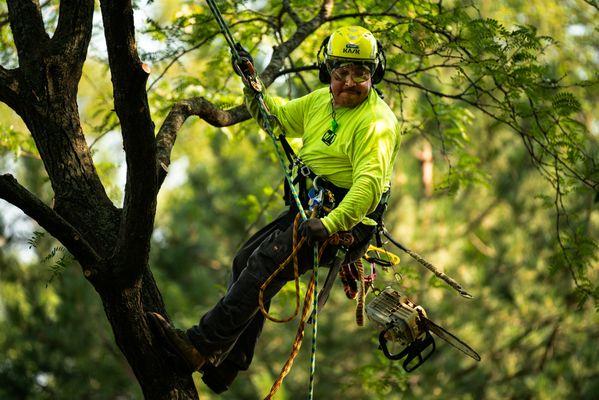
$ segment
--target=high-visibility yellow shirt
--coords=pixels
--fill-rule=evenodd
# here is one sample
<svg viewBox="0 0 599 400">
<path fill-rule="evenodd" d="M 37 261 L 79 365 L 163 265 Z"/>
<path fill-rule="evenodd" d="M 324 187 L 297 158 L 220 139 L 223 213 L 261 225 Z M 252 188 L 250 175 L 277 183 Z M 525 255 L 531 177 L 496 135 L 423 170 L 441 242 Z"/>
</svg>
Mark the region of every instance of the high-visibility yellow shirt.
<svg viewBox="0 0 599 400">
<path fill-rule="evenodd" d="M 288 101 L 265 95 L 265 101 L 273 115 L 277 117 L 288 137 L 301 137 L 303 144 L 298 154 L 305 164 L 309 166 L 315 174 L 324 177 L 338 187 L 350 190 L 338 206 L 321 220 L 330 234 L 340 231 L 348 230 L 361 221 L 373 225 L 374 221 L 364 217 L 374 211 L 384 192 L 389 186 L 394 162 L 398 152 L 401 140 L 398 120 L 388 105 L 371 89 L 366 100 L 354 108 L 340 107 L 335 109 L 335 117 L 338 127 L 333 139 L 325 134 L 332 126 L 332 107 L 330 89 L 326 86 L 300 98 Z M 258 117 L 257 103 L 249 92 L 246 92 L 246 104 L 251 114 L 260 121 Z"/>
</svg>

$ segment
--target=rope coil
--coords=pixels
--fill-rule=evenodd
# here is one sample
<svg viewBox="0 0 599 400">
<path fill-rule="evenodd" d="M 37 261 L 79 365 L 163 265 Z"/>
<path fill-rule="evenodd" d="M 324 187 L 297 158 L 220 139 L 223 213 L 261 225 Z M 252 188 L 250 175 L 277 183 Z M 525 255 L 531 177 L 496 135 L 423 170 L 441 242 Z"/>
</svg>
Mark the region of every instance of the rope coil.
<svg viewBox="0 0 599 400">
<path fill-rule="evenodd" d="M 299 275 L 299 264 L 297 254 L 307 239 L 304 237 L 298 241 L 297 232 L 299 226 L 300 214 L 298 213 L 294 219 L 293 238 L 293 248 L 291 253 L 284 262 L 280 264 L 278 268 L 271 274 L 265 282 L 261 285 L 259 293 L 259 307 L 264 317 L 271 321 L 279 323 L 289 322 L 295 318 L 299 312 L 300 302 Z M 291 261 L 293 260 L 296 305 L 294 313 L 290 316 L 286 318 L 276 318 L 270 315 L 266 309 L 264 303 L 264 293 L 266 289 L 272 281 Z"/>
</svg>

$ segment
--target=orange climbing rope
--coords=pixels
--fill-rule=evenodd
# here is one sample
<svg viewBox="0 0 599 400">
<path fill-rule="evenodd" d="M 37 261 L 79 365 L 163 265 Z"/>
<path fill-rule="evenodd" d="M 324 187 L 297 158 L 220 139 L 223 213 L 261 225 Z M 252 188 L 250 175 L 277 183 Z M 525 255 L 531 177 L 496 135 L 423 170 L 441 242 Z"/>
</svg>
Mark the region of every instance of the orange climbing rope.
<svg viewBox="0 0 599 400">
<path fill-rule="evenodd" d="M 287 258 L 269 277 L 260 287 L 259 296 L 259 307 L 264 317 L 274 322 L 281 323 L 290 321 L 296 317 L 299 311 L 300 296 L 299 281 L 299 263 L 297 254 L 305 242 L 305 236 L 298 243 L 297 233 L 301 216 L 298 212 L 294 220 L 293 241 L 293 249 L 291 254 Z M 272 281 L 291 261 L 293 260 L 296 306 L 294 313 L 290 316 L 286 318 L 275 318 L 269 314 L 264 305 L 264 293 L 267 287 Z M 314 210 L 313 215 L 316 214 Z"/>
<path fill-rule="evenodd" d="M 274 322 L 287 322 L 293 319 L 297 315 L 299 306 L 299 264 L 297 256 L 298 252 L 305 242 L 305 237 L 298 241 L 297 238 L 297 231 L 299 219 L 299 214 L 295 219 L 294 223 L 293 246 L 292 252 L 288 257 L 271 275 L 263 284 L 260 289 L 259 298 L 259 306 L 262 313 L 265 317 Z M 296 309 L 293 315 L 287 318 L 276 318 L 270 315 L 264 306 L 264 292 L 272 280 L 290 263 L 293 258 L 294 264 L 294 277 L 296 289 Z M 277 379 L 273 384 L 269 393 L 264 400 L 271 400 L 280 387 L 285 377 L 288 375 L 301 347 L 304 336 L 305 325 L 308 319 L 311 304 L 316 284 L 313 275 L 307 289 L 303 305 L 302 313 L 294 341 L 293 342 L 290 354 L 283 367 Z M 339 245 L 350 246 L 354 241 L 353 235 L 349 232 L 339 232 L 330 236 L 320 247 L 317 262 L 321 259 L 325 249 L 330 245 Z M 319 265 L 314 265 L 315 269 Z"/>
</svg>

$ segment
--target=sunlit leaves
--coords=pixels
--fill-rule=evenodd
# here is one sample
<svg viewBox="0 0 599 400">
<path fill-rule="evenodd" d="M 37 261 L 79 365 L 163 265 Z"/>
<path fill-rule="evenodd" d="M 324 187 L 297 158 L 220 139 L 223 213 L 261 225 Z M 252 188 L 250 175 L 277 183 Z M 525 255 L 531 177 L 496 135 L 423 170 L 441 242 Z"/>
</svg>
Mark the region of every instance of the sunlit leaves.
<svg viewBox="0 0 599 400">
<path fill-rule="evenodd" d="M 39 157 L 31 136 L 26 132 L 15 130 L 13 126 L 6 126 L 0 122 L 0 155 L 10 155 L 14 158 L 17 158 L 21 156 L 28 156 Z"/>
<path fill-rule="evenodd" d="M 597 56 L 589 23 L 580 35 L 568 37 L 566 24 L 590 22 L 592 14 L 571 3 L 524 1 L 474 3 L 416 1 L 383 2 L 334 2 L 334 17 L 292 53 L 285 67 L 312 65 L 321 40 L 335 27 L 351 23 L 368 25 L 383 42 L 390 70 L 381 86 L 391 107 L 400 117 L 404 134 L 387 222 L 407 244 L 474 289 L 476 300 L 465 304 L 403 254 L 396 281 L 393 272 L 380 271 L 377 285 L 398 284 L 483 353 L 484 362 L 474 367 L 445 347 L 415 375 L 407 375 L 377 352 L 372 327 L 357 330 L 353 324 L 353 304 L 333 295 L 322 319 L 321 375 L 318 389 L 328 396 L 365 399 L 396 398 L 478 398 L 569 397 L 597 392 L 585 377 L 596 376 L 593 327 L 588 298 L 597 299 L 597 196 L 588 186 L 599 180 L 597 142 L 587 128 L 597 124 L 592 82 L 575 82 L 593 76 Z M 214 129 L 192 116 L 179 133 L 174 150 L 172 167 L 159 201 L 152 264 L 169 309 L 180 327 L 192 325 L 224 292 L 231 259 L 241 242 L 276 215 L 280 205 L 281 179 L 270 144 L 252 121 L 224 129 Z M 127 391 L 131 384 L 119 363 L 122 358 L 107 356 L 115 345 L 96 324 L 105 320 L 98 303 L 81 286 L 83 279 L 65 267 L 53 245 L 39 248 L 39 259 L 52 255 L 33 275 L 32 269 L 9 260 L 2 264 L 2 309 L 10 308 L 0 341 L 8 356 L 0 365 L 0 375 L 21 388 L 56 389 L 67 398 L 136 397 Z M 157 1 L 150 13 L 138 43 L 143 60 L 152 65 L 148 85 L 152 116 L 158 128 L 176 101 L 201 95 L 223 109 L 241 104 L 241 84 L 230 67 L 229 50 L 204 2 Z M 79 96 L 83 128 L 94 153 L 95 166 L 112 199 L 119 205 L 122 196 L 117 179 L 120 170 L 119 122 L 113 109 L 109 69 L 87 62 Z M 289 2 L 295 17 L 282 12 L 283 2 L 218 1 L 235 37 L 254 54 L 259 70 L 267 64 L 272 49 L 295 33 L 297 18 L 307 20 L 317 12 L 320 3 L 298 0 Z M 232 390 L 228 398 L 260 398 L 276 373 L 272 369 L 288 355 L 288 344 L 296 328 L 267 326 L 252 370 Z M 3 157 L 36 156 L 33 143 L 23 129 L 6 122 L 0 130 L 0 146 Z M 425 140 L 433 145 L 435 193 L 430 197 L 422 195 L 422 164 L 414 155 Z M 292 79 L 281 78 L 268 91 L 292 98 L 307 90 L 295 74 Z M 0 59 L 7 68 L 17 67 L 7 24 L 0 26 Z M 304 390 L 307 377 L 299 362 L 285 392 L 293 397 Z M 300 73 L 311 89 L 318 86 L 314 70 Z M 83 332 L 66 342 L 60 340 L 60 331 Z M 59 272 L 48 286 L 50 264 Z M 541 26 L 560 37 L 560 48 Z M 541 13 L 541 24 L 532 17 L 531 6 Z M 25 165 L 30 177 L 41 173 Z M 0 380 L 0 395 L 8 386 Z"/>
<path fill-rule="evenodd" d="M 581 107 L 580 102 L 576 99 L 572 93 L 564 92 L 560 92 L 555 95 L 552 99 L 552 105 L 557 115 L 562 116 L 567 116 L 573 113 L 580 111 Z"/>
</svg>

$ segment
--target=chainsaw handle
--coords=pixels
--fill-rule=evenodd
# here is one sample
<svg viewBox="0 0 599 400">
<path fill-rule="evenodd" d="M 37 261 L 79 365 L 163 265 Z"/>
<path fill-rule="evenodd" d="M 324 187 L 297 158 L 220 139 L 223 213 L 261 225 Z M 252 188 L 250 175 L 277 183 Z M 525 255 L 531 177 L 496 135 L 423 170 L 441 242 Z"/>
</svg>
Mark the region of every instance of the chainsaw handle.
<svg viewBox="0 0 599 400">
<path fill-rule="evenodd" d="M 386 343 L 388 342 L 385 335 L 390 328 L 387 328 L 379 333 L 379 341 L 380 347 L 386 357 L 391 360 L 400 360 L 406 357 L 402 365 L 406 372 L 412 372 L 426 361 L 434 353 L 436 346 L 433 338 L 428 331 L 425 332 L 425 336 L 422 340 L 418 339 L 410 344 L 400 352 L 395 354 L 391 354 Z M 431 349 L 423 355 L 423 352 L 429 348 L 430 346 Z M 417 360 L 416 364 L 411 365 L 414 360 Z"/>
<path fill-rule="evenodd" d="M 396 354 L 391 354 L 389 351 L 387 344 L 388 341 L 385 337 L 385 335 L 389 329 L 389 328 L 386 329 L 380 332 L 379 337 L 379 341 L 380 347 L 386 357 L 391 360 L 400 360 L 406 356 L 408 354 L 409 350 L 409 346 L 404 349 L 400 352 Z"/>
<path fill-rule="evenodd" d="M 426 361 L 435 352 L 436 346 L 433 338 L 428 331 L 426 331 L 425 338 L 421 340 L 417 340 L 408 346 L 407 349 L 409 350 L 406 358 L 403 363 L 403 367 L 406 372 L 412 372 Z M 431 350 L 423 356 L 423 352 L 432 346 Z M 411 365 L 413 360 L 417 359 L 417 363 L 415 365 Z"/>
</svg>

